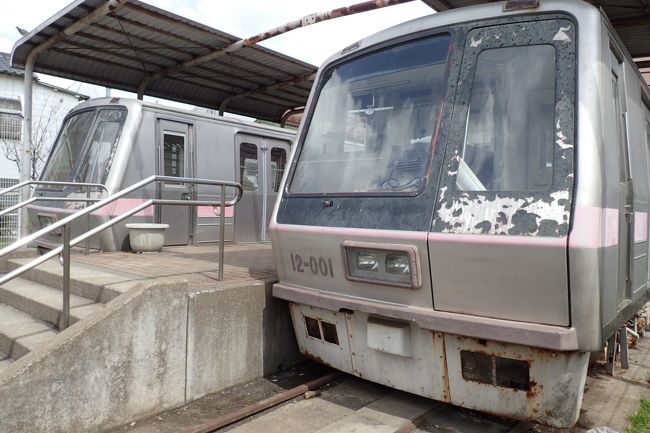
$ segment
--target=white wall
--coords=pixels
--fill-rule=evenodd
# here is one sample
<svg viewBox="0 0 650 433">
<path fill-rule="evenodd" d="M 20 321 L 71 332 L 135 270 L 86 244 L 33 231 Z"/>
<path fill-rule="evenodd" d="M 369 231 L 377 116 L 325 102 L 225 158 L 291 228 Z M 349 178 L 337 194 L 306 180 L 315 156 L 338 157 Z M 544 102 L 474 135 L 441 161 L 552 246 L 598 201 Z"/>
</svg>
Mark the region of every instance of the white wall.
<svg viewBox="0 0 650 433">
<path fill-rule="evenodd" d="M 75 95 L 60 91 L 36 82 L 33 89 L 33 116 L 32 125 L 33 131 L 32 138 L 34 142 L 42 139 L 44 143 L 44 149 L 42 153 L 46 159 L 50 148 L 56 138 L 59 129 L 66 114 L 79 103 Z M 0 98 L 13 99 L 19 99 L 24 106 L 23 93 L 23 78 L 4 74 L 0 74 Z M 6 159 L 4 153 L 0 150 L 0 177 L 19 178 L 19 172 L 15 163 Z"/>
</svg>

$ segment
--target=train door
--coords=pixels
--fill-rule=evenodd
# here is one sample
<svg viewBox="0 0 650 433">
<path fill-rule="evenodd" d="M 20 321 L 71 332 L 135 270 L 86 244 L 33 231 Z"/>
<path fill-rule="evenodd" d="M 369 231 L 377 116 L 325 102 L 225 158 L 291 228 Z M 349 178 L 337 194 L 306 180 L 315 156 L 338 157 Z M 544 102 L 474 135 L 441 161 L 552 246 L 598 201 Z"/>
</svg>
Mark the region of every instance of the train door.
<svg viewBox="0 0 650 433">
<path fill-rule="evenodd" d="M 619 151 L 618 220 L 619 231 L 618 236 L 619 241 L 618 245 L 619 267 L 618 272 L 617 299 L 618 309 L 624 308 L 630 298 L 632 277 L 631 271 L 633 220 L 634 216 L 633 207 L 633 194 L 627 136 L 627 118 L 622 57 L 617 54 L 612 47 L 610 51 L 611 81 L 614 102 L 615 126 L 615 133 L 616 146 Z"/>
<path fill-rule="evenodd" d="M 191 125 L 184 123 L 158 119 L 158 174 L 173 177 L 193 177 L 194 170 L 193 161 L 193 142 L 191 138 Z M 159 206 L 157 210 L 157 220 L 170 226 L 165 235 L 165 245 L 186 245 L 192 243 L 192 232 L 193 208 L 182 206 Z M 174 182 L 166 182 L 159 185 L 159 195 L 161 199 L 182 200 L 191 200 L 193 192 L 192 185 Z"/>
<path fill-rule="evenodd" d="M 289 144 L 284 141 L 241 133 L 236 135 L 236 162 L 238 166 L 237 181 L 242 184 L 244 191 L 243 197 L 236 207 L 235 239 L 239 242 L 268 241 L 268 226 L 272 212 L 273 205 L 277 194 L 288 154 Z"/>
<path fill-rule="evenodd" d="M 263 152 L 266 157 L 265 166 L 265 175 L 267 186 L 267 199 L 264 207 L 265 211 L 263 229 L 263 240 L 268 240 L 268 235 L 267 231 L 274 205 L 279 193 L 280 184 L 283 176 L 289 152 L 289 143 L 281 140 L 267 139 L 267 150 Z"/>
</svg>

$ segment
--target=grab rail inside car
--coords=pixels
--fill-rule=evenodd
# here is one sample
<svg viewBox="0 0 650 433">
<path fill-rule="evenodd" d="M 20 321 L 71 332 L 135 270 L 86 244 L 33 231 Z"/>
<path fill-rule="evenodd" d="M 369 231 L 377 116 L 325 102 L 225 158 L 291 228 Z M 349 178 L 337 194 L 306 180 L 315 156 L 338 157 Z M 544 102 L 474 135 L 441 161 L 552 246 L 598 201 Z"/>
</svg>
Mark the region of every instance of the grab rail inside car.
<svg viewBox="0 0 650 433">
<path fill-rule="evenodd" d="M 214 180 L 153 175 L 130 186 L 33 233 L 0 250 L 0 259 L 5 256 L 35 241 L 43 236 L 56 230 L 62 229 L 63 235 L 63 244 L 40 256 L 28 263 L 0 277 L 0 286 L 56 256 L 60 254 L 63 267 L 63 305 L 61 330 L 69 327 L 70 287 L 70 251 L 72 247 L 141 211 L 152 205 L 196 206 L 211 206 L 220 208 L 220 234 L 218 279 L 223 281 L 225 221 L 225 208 L 234 206 L 241 199 L 243 192 L 241 184 L 235 182 Z M 70 224 L 110 204 L 119 199 L 152 183 L 156 184 L 155 198 L 147 200 L 132 209 L 121 214 L 99 225 L 72 239 L 71 234 Z M 159 199 L 160 191 L 158 186 L 161 182 L 216 186 L 220 187 L 220 201 Z M 235 195 L 233 199 L 226 201 L 226 188 L 235 188 Z"/>
<path fill-rule="evenodd" d="M 0 217 L 9 214 L 37 201 L 64 202 L 81 202 L 86 204 L 91 203 L 98 202 L 100 198 L 91 198 L 91 189 L 101 190 L 108 195 L 108 190 L 105 185 L 94 183 L 51 181 L 45 181 L 31 180 L 22 182 L 0 191 L 0 197 L 13 191 L 19 190 L 27 186 L 60 186 L 64 187 L 68 186 L 85 189 L 86 197 L 62 197 L 34 196 L 5 209 L 0 212 Z M 89 254 L 89 246 L 90 240 L 87 239 L 85 245 L 85 254 Z M 87 217 L 87 225 L 89 231 L 90 229 L 90 214 Z M 25 220 L 22 224 L 26 224 Z"/>
</svg>

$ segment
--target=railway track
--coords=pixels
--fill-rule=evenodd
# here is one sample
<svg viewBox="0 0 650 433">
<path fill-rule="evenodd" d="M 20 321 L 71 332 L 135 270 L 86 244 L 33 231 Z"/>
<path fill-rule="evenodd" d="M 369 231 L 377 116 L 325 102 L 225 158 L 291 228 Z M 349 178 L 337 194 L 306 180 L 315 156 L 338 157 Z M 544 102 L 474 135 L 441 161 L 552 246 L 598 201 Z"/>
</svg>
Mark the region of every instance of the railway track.
<svg viewBox="0 0 650 433">
<path fill-rule="evenodd" d="M 349 432 L 424 433 L 432 432 L 449 433 L 534 433 L 533 424 L 495 417 L 441 403 L 382 387 L 342 373 L 334 372 L 323 376 L 208 420 L 196 424 L 184 429 L 181 433 L 207 433 L 228 431 L 232 433 L 247 433 L 260 431 L 263 425 L 265 432 L 283 431 L 288 433 L 313 431 L 320 433 Z M 319 422 L 322 412 L 332 412 L 331 403 L 347 408 L 341 411 L 334 410 L 329 420 Z"/>
<path fill-rule="evenodd" d="M 497 417 L 399 392 L 350 375 L 332 372 L 319 365 L 308 363 L 291 370 L 217 393 L 176 409 L 164 412 L 116 430 L 112 433 L 187 433 L 212 432 L 227 433 L 337 433 L 341 432 L 422 433 L 584 433 L 592 428 L 607 426 L 618 432 L 626 431 L 628 414 L 636 412 L 640 398 L 650 398 L 650 391 L 645 380 L 650 367 L 650 339 L 641 339 L 630 354 L 630 370 L 624 370 L 618 367 L 614 378 L 606 373 L 604 363 L 595 364 L 589 373 L 582 406 L 583 410 L 577 425 L 570 429 L 558 429 Z M 304 392 L 309 392 L 307 400 Z"/>
</svg>

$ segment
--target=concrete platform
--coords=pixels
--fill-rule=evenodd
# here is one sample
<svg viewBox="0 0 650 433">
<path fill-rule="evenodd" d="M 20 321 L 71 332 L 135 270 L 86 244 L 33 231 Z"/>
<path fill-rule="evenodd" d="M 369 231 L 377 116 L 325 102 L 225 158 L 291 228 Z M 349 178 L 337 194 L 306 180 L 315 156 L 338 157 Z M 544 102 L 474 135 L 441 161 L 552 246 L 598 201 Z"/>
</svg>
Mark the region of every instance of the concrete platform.
<svg viewBox="0 0 650 433">
<path fill-rule="evenodd" d="M 300 360 L 286 304 L 270 296 L 275 276 L 270 244 L 252 244 L 226 247 L 224 281 L 218 281 L 218 250 L 216 246 L 166 248 L 160 253 L 93 253 L 87 256 L 73 254 L 71 270 L 72 314 L 74 324 L 60 334 L 53 326 L 60 320 L 62 269 L 57 260 L 51 260 L 4 286 L 0 297 L 0 433 L 24 431 L 40 433 L 103 431 L 166 409 L 178 407 L 209 394 L 256 379 Z M 27 262 L 29 257 L 14 257 L 0 264 L 5 272 Z"/>
<path fill-rule="evenodd" d="M 91 265 L 97 269 L 104 269 L 112 273 L 120 272 L 125 274 L 125 278 L 122 282 L 171 276 L 184 278 L 192 288 L 214 287 L 218 282 L 218 245 L 206 245 L 204 246 L 188 246 L 166 247 L 159 253 L 132 253 L 126 252 L 94 253 L 87 256 L 81 255 L 72 257 L 74 262 L 85 265 Z M 230 282 L 274 279 L 276 275 L 275 267 L 270 244 L 247 244 L 243 245 L 229 245 L 225 246 L 224 263 L 224 281 Z"/>
</svg>

